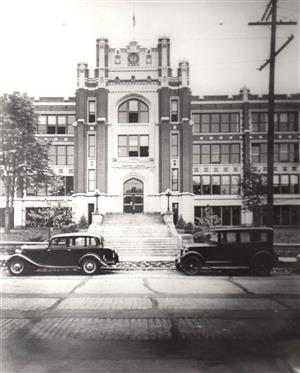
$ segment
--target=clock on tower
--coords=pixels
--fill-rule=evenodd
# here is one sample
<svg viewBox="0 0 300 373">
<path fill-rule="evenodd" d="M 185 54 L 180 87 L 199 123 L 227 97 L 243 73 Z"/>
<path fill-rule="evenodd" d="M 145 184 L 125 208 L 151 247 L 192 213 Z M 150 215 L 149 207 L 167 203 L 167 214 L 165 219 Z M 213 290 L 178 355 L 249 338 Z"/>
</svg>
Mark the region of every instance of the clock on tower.
<svg viewBox="0 0 300 373">
<path fill-rule="evenodd" d="M 129 53 L 128 58 L 128 64 L 131 65 L 137 65 L 139 61 L 139 57 L 137 53 Z"/>
</svg>

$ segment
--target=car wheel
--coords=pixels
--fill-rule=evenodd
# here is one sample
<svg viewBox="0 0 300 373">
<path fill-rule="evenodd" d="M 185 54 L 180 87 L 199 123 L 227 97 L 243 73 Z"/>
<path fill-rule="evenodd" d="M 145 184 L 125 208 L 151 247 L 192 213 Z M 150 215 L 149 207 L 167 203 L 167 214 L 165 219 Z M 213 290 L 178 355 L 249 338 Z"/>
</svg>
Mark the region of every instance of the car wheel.
<svg viewBox="0 0 300 373">
<path fill-rule="evenodd" d="M 253 259 L 251 267 L 252 273 L 259 276 L 268 276 L 270 273 L 273 267 L 273 259 L 271 255 L 266 253 L 260 253 L 262 254 L 257 254 Z"/>
<path fill-rule="evenodd" d="M 189 256 L 185 258 L 182 263 L 182 271 L 187 275 L 193 276 L 194 275 L 198 275 L 200 272 L 203 264 L 201 259 L 195 256 Z"/>
<path fill-rule="evenodd" d="M 92 258 L 88 258 L 84 259 L 81 265 L 82 270 L 84 274 L 91 275 L 92 275 L 98 272 L 99 266 L 98 262 L 93 258 L 91 257 Z"/>
<path fill-rule="evenodd" d="M 25 262 L 24 260 L 16 258 L 11 260 L 8 265 L 8 269 L 11 275 L 18 276 L 20 276 L 25 275 L 28 269 L 28 267 Z"/>
</svg>

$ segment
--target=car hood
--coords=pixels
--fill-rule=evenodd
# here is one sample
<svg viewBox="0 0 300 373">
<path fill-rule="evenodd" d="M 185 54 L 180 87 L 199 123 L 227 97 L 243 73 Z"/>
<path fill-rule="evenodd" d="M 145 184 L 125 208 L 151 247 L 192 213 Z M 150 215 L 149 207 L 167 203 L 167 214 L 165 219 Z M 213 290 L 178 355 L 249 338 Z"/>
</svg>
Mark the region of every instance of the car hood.
<svg viewBox="0 0 300 373">
<path fill-rule="evenodd" d="M 30 244 L 26 244 L 21 246 L 21 250 L 43 250 L 47 248 L 48 247 L 48 243 L 42 243 L 40 244 L 33 244 L 35 245 Z"/>
<path fill-rule="evenodd" d="M 216 244 L 210 243 L 193 243 L 185 245 L 182 247 L 191 249 L 193 248 L 212 247 L 216 246 Z"/>
</svg>

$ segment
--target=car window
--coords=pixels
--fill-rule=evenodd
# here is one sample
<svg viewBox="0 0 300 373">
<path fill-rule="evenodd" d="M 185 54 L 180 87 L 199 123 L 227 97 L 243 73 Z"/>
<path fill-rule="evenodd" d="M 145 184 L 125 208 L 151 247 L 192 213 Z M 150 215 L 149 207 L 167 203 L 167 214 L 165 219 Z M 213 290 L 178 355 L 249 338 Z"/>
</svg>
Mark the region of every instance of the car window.
<svg viewBox="0 0 300 373">
<path fill-rule="evenodd" d="M 220 242 L 224 244 L 229 243 L 236 243 L 237 241 L 237 236 L 236 232 L 221 232 Z"/>
<path fill-rule="evenodd" d="M 206 237 L 207 241 L 211 243 L 216 243 L 218 242 L 217 233 L 218 232 L 209 232 Z"/>
<path fill-rule="evenodd" d="M 63 246 L 63 247 L 67 246 L 67 239 L 65 238 L 55 238 L 51 240 L 51 242 L 50 246 Z"/>
<path fill-rule="evenodd" d="M 252 242 L 267 242 L 268 240 L 268 236 L 267 232 L 263 232 L 257 231 L 258 232 L 253 231 L 252 234 Z"/>
<path fill-rule="evenodd" d="M 240 232 L 240 242 L 243 243 L 250 243 L 251 241 L 251 236 L 249 231 L 243 231 L 245 232 Z"/>
<path fill-rule="evenodd" d="M 87 245 L 92 246 L 97 246 L 97 243 L 95 238 L 93 237 L 87 237 Z"/>
</svg>

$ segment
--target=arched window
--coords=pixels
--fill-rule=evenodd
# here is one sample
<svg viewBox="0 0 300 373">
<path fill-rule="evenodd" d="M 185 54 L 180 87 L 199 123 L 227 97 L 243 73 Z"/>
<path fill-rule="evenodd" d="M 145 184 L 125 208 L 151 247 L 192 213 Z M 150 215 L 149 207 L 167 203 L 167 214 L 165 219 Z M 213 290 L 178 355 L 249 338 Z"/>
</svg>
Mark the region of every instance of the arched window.
<svg viewBox="0 0 300 373">
<path fill-rule="evenodd" d="M 148 123 L 149 121 L 149 110 L 147 105 L 141 101 L 136 99 L 132 99 L 125 102 L 119 106 L 118 115 L 118 122 L 121 123 Z"/>
</svg>

